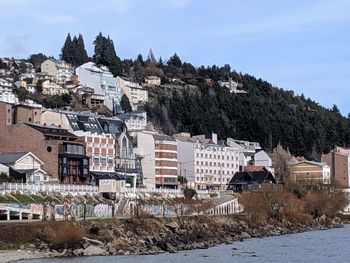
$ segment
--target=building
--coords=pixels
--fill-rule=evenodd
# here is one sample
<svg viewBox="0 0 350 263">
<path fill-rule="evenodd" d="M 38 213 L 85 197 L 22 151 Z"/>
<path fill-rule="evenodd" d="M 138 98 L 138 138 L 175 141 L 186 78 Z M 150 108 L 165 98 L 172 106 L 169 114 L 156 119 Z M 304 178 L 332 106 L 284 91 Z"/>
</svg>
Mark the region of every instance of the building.
<svg viewBox="0 0 350 263">
<path fill-rule="evenodd" d="M 10 171 L 10 176 L 17 181 L 25 183 L 47 183 L 50 181 L 49 178 L 48 173 L 41 169 L 43 162 L 33 154 L 30 152 L 8 152 L 6 153 L 0 153 L 0 163 L 7 166 L 11 168 Z"/>
<path fill-rule="evenodd" d="M 42 88 L 42 93 L 46 95 L 54 96 L 55 95 L 59 95 L 68 94 L 68 90 L 60 85 L 52 81 L 48 80 L 44 80 L 41 84 Z"/>
<path fill-rule="evenodd" d="M 78 76 L 80 84 L 94 89 L 94 94 L 104 95 L 105 99 L 104 104 L 111 110 L 115 112 L 120 112 L 120 101 L 122 96 L 118 81 L 109 70 L 105 67 L 97 67 L 93 62 L 88 62 L 76 68 L 76 75 Z"/>
<path fill-rule="evenodd" d="M 82 95 L 82 99 L 83 103 L 85 103 L 90 109 L 95 108 L 99 108 L 103 106 L 104 105 L 105 97 L 104 95 L 96 94 L 92 94 L 86 93 Z"/>
<path fill-rule="evenodd" d="M 87 114 L 72 112 L 65 112 L 59 111 L 47 110 L 43 112 L 41 120 L 43 125 L 52 125 L 66 129 L 78 137 L 87 144 L 87 154 L 90 158 L 90 169 L 93 171 L 102 171 L 111 173 L 113 171 L 118 172 L 126 176 L 128 186 L 135 186 L 139 177 L 139 170 L 136 164 L 136 158 L 134 152 L 134 148 L 132 140 L 128 133 L 126 125 L 119 118 L 110 118 Z"/>
<path fill-rule="evenodd" d="M 128 97 L 133 110 L 137 110 L 137 105 L 142 104 L 148 102 L 148 91 L 141 86 L 137 83 L 129 80 L 118 77 L 117 78 L 118 82 L 122 92 L 124 94 Z"/>
<path fill-rule="evenodd" d="M 289 165 L 291 173 L 291 178 L 293 181 L 306 182 L 318 183 L 325 184 L 330 184 L 331 181 L 330 176 L 330 168 L 328 164 L 326 163 L 322 163 L 304 160 L 299 162 L 297 161 Z"/>
<path fill-rule="evenodd" d="M 42 169 L 48 173 L 50 180 L 54 182 L 82 184 L 88 183 L 89 179 L 89 159 L 85 153 L 85 145 L 78 141 L 78 137 L 64 129 L 58 127 L 46 126 L 30 123 L 18 123 L 14 124 L 13 114 L 14 114 L 13 106 L 6 103 L 0 103 L 0 110 L 3 114 L 0 115 L 0 152 L 31 152 L 43 162 Z"/>
<path fill-rule="evenodd" d="M 272 173 L 266 170 L 262 170 L 264 171 L 259 171 L 247 172 L 247 171 L 235 173 L 228 185 L 228 190 L 232 190 L 238 192 L 254 191 L 259 190 L 263 190 L 264 186 L 268 187 L 272 185 L 276 185 L 276 181 Z"/>
<path fill-rule="evenodd" d="M 13 124 L 23 122 L 28 122 L 36 124 L 40 124 L 41 120 L 42 106 L 40 105 L 27 105 L 23 103 L 15 105 L 12 107 L 13 117 Z"/>
<path fill-rule="evenodd" d="M 242 88 L 243 86 L 243 84 L 233 81 L 232 78 L 229 78 L 229 81 L 218 81 L 218 83 L 220 86 L 221 87 L 225 87 L 229 89 L 231 93 L 238 94 L 246 94 L 247 92 L 243 90 L 239 90 L 238 88 Z"/>
<path fill-rule="evenodd" d="M 0 78 L 0 101 L 15 104 L 13 103 L 18 103 L 18 99 L 14 93 L 13 92 L 13 83 L 9 80 L 4 78 Z"/>
<path fill-rule="evenodd" d="M 185 177 L 188 182 L 188 186 L 199 190 L 202 189 L 224 189 L 232 177 L 239 169 L 239 158 L 240 148 L 229 146 L 223 142 L 218 143 L 216 134 L 193 136 L 192 138 L 189 133 L 174 134 L 178 145 L 178 172 L 179 176 Z"/>
<path fill-rule="evenodd" d="M 41 72 L 49 75 L 54 76 L 55 80 L 56 81 L 58 85 L 63 85 L 72 78 L 73 74 L 72 66 L 64 61 L 62 60 L 48 59 L 41 64 Z"/>
<path fill-rule="evenodd" d="M 157 76 L 146 76 L 144 80 L 145 80 L 145 83 L 149 85 L 153 85 L 157 86 L 161 85 L 161 78 Z"/>
<path fill-rule="evenodd" d="M 138 111 L 133 111 L 129 113 L 119 114 L 117 117 L 125 123 L 127 127 L 128 131 L 132 132 L 133 131 L 141 131 L 145 130 L 147 123 L 147 114 L 146 112 L 141 110 L 136 110 Z"/>
<path fill-rule="evenodd" d="M 177 188 L 178 184 L 177 149 L 177 143 L 174 137 L 150 132 L 136 132 L 137 148 L 138 153 L 141 158 L 141 163 L 144 185 L 148 188 Z"/>
<path fill-rule="evenodd" d="M 338 184 L 340 187 L 345 188 L 349 188 L 350 186 L 350 148 L 346 148 L 337 146 L 327 154 L 323 154 L 321 160 L 321 162 L 325 162 L 330 165 L 330 170 L 331 182 L 334 183 Z"/>
</svg>

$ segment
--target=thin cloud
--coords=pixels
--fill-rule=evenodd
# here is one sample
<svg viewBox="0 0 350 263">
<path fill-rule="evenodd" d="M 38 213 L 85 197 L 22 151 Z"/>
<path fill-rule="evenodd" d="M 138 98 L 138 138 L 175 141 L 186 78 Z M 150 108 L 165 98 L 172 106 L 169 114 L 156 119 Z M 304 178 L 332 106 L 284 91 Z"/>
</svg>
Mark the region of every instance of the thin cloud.
<svg viewBox="0 0 350 263">
<path fill-rule="evenodd" d="M 5 38 L 3 43 L 7 52 L 8 53 L 16 55 L 16 56 L 26 54 L 28 51 L 28 40 L 29 36 L 22 36 L 10 35 Z"/>
<path fill-rule="evenodd" d="M 40 20 L 45 23 L 50 24 L 68 24 L 72 23 L 76 21 L 76 17 L 69 15 L 48 15 L 40 17 Z"/>
</svg>

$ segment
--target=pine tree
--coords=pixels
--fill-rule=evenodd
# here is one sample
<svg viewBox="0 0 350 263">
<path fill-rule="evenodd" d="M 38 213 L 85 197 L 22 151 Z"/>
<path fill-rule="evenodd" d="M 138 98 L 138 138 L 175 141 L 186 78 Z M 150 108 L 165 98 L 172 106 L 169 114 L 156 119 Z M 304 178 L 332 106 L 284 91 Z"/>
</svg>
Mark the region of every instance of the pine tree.
<svg viewBox="0 0 350 263">
<path fill-rule="evenodd" d="M 128 113 L 132 111 L 132 108 L 128 97 L 124 94 L 123 94 L 121 98 L 120 104 L 122 109 L 125 113 Z"/>
<path fill-rule="evenodd" d="M 82 34 L 79 34 L 79 35 L 76 41 L 75 46 L 76 63 L 75 66 L 79 66 L 89 61 L 89 56 L 88 58 L 87 52 L 85 48 L 85 46 Z"/>
<path fill-rule="evenodd" d="M 113 41 L 109 38 L 109 35 L 107 38 L 103 36 L 101 32 L 100 32 L 98 36 L 96 38 L 93 43 L 95 45 L 95 49 L 94 59 L 95 63 L 104 65 L 108 67 L 111 72 L 114 76 L 121 75 L 122 73 L 122 64 L 120 59 L 116 54 L 114 45 Z"/>
<path fill-rule="evenodd" d="M 72 41 L 70 33 L 68 33 L 68 34 L 65 41 L 64 45 L 62 48 L 60 58 L 61 56 L 61 59 L 68 63 L 72 63 L 74 55 L 74 48 L 73 41 Z"/>
</svg>

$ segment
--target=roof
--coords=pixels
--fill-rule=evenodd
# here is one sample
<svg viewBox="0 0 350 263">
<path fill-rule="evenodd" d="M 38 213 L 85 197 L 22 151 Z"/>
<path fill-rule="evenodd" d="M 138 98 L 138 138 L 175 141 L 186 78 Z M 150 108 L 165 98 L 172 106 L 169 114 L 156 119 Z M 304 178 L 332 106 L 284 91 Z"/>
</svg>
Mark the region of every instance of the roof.
<svg viewBox="0 0 350 263">
<path fill-rule="evenodd" d="M 264 168 L 264 166 L 245 166 L 244 168 L 245 172 L 255 172 L 262 171 Z"/>
<path fill-rule="evenodd" d="M 267 171 L 262 171 L 248 172 L 244 171 L 246 172 L 236 172 L 230 181 L 229 185 L 230 184 L 236 184 L 255 183 L 262 183 L 266 181 L 270 181 L 274 183 L 276 183 L 276 181 L 274 177 L 271 172 Z"/>
<path fill-rule="evenodd" d="M 152 134 L 152 135 L 154 139 L 154 140 L 165 141 L 176 141 L 176 139 L 174 137 L 166 135 L 156 134 Z"/>
<path fill-rule="evenodd" d="M 101 128 L 105 133 L 120 134 L 125 131 L 126 131 L 126 126 L 124 122 L 120 120 L 116 119 L 106 118 L 99 118 L 98 120 L 100 124 Z"/>
<path fill-rule="evenodd" d="M 71 128 L 72 126 L 73 131 L 88 131 L 92 133 L 96 133 L 101 134 L 102 132 L 102 128 L 99 123 L 99 122 L 95 116 L 79 114 L 70 113 L 66 113 L 67 120 L 69 121 Z"/>
<path fill-rule="evenodd" d="M 0 163 L 3 164 L 12 164 L 16 162 L 20 159 L 24 157 L 25 156 L 31 152 L 11 152 L 9 153 L 1 153 L 0 156 Z"/>
<path fill-rule="evenodd" d="M 25 123 L 25 125 L 29 126 L 34 129 L 42 133 L 43 133 L 44 136 L 61 137 L 67 137 L 76 138 L 78 137 L 64 129 L 56 127 L 46 126 L 45 126 L 29 123 Z"/>
<path fill-rule="evenodd" d="M 96 180 L 107 179 L 124 180 L 126 179 L 125 176 L 119 173 L 113 172 L 94 171 L 93 171 L 90 171 L 90 174 L 94 176 Z"/>
<path fill-rule="evenodd" d="M 134 118 L 141 119 L 141 120 L 145 118 L 144 117 L 137 114 L 128 113 L 124 113 L 117 116 L 117 117 L 122 120 L 124 121 L 128 119 Z"/>
<path fill-rule="evenodd" d="M 298 165 L 304 163 L 312 165 L 320 166 L 322 167 L 328 164 L 325 162 L 318 162 L 303 160 L 305 161 L 302 161 L 290 164 L 290 166 L 293 166 Z"/>
</svg>

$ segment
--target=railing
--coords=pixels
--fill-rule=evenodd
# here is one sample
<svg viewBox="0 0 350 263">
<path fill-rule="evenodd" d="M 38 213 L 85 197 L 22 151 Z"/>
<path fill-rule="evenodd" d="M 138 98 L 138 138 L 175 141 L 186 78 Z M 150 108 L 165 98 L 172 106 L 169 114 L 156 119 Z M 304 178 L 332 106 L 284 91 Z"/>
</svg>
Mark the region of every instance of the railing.
<svg viewBox="0 0 350 263">
<path fill-rule="evenodd" d="M 81 193 L 98 193 L 98 188 L 97 186 L 85 185 L 67 185 L 61 184 L 63 185 L 56 184 L 48 185 L 50 184 L 45 185 L 45 184 L 40 185 L 36 184 L 30 184 L 10 183 L 2 183 L 4 184 L 0 184 L 0 191 L 10 192 L 14 191 L 27 192 L 58 192 L 63 193 L 67 192 L 76 193 L 80 192 Z"/>
</svg>

